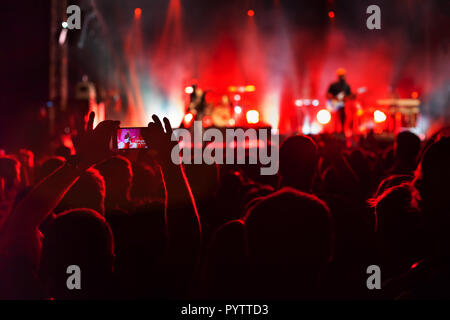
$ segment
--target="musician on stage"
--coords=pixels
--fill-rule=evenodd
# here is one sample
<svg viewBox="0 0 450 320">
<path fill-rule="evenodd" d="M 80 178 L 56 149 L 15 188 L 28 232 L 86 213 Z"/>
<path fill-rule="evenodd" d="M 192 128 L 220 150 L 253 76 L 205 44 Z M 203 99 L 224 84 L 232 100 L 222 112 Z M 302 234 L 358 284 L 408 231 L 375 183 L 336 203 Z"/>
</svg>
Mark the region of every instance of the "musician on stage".
<svg viewBox="0 0 450 320">
<path fill-rule="evenodd" d="M 190 96 L 190 103 L 188 108 L 188 112 L 190 112 L 194 115 L 195 119 L 195 120 L 200 121 L 202 120 L 206 110 L 207 106 L 206 101 L 206 97 L 207 91 L 204 92 L 204 91 L 199 88 L 195 85 L 192 86 L 193 90 L 193 91 Z"/>
<path fill-rule="evenodd" d="M 129 149 L 130 148 L 131 140 L 131 136 L 129 131 L 127 131 L 124 137 L 124 140 L 123 141 L 125 145 L 125 149 Z"/>
<path fill-rule="evenodd" d="M 330 85 L 327 92 L 327 98 L 331 103 L 331 107 L 334 111 L 335 125 L 335 131 L 345 133 L 346 115 L 346 100 L 353 96 L 351 89 L 349 85 L 346 81 L 346 70 L 340 67 L 336 72 L 338 80 Z M 339 131 L 337 130 L 339 126 Z"/>
</svg>

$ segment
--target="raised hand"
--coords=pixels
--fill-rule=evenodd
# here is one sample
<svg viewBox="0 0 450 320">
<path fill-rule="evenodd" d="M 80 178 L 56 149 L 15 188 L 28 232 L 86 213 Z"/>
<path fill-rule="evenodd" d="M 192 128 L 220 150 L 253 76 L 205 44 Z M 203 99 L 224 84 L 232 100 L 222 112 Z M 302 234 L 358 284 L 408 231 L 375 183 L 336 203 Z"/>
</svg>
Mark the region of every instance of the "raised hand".
<svg viewBox="0 0 450 320">
<path fill-rule="evenodd" d="M 110 149 L 110 142 L 116 130 L 120 125 L 119 121 L 106 120 L 99 123 L 95 129 L 93 127 L 95 113 L 91 111 L 89 118 L 86 131 L 82 133 L 76 149 L 79 165 L 83 170 L 95 164 L 110 157 L 112 153 Z"/>
<path fill-rule="evenodd" d="M 176 165 L 171 157 L 175 156 L 179 156 L 179 149 L 178 142 L 171 139 L 173 132 L 170 122 L 167 118 L 163 118 L 163 124 L 157 115 L 152 116 L 153 121 L 148 124 L 148 128 L 141 132 L 149 148 L 157 153 L 157 160 L 160 166 L 165 188 L 165 214 L 167 233 L 169 239 L 170 247 L 176 251 L 180 260 L 184 263 L 190 259 L 196 259 L 196 255 L 200 246 L 201 232 L 201 223 L 196 206 L 194 197 L 183 169 L 183 165 Z"/>
<path fill-rule="evenodd" d="M 148 123 L 148 128 L 142 132 L 144 138 L 149 148 L 157 152 L 157 159 L 160 163 L 160 165 L 167 164 L 171 161 L 171 155 L 173 148 L 178 148 L 178 144 L 177 141 L 172 141 L 171 137 L 173 133 L 173 130 L 169 121 L 166 117 L 163 118 L 164 128 L 158 116 L 154 115 L 152 116 L 153 122 Z"/>
<path fill-rule="evenodd" d="M 116 121 L 102 121 L 94 130 L 93 125 L 95 114 L 90 113 L 87 129 L 80 138 L 75 159 L 76 166 L 69 162 L 59 168 L 37 184 L 28 194 L 10 213 L 6 220 L 0 228 L 0 256 L 6 252 L 11 252 L 28 260 L 38 265 L 40 247 L 39 242 L 38 229 L 43 220 L 53 211 L 65 194 L 83 171 L 96 163 L 105 159 L 111 155 L 109 144 L 115 128 L 120 124 Z"/>
</svg>

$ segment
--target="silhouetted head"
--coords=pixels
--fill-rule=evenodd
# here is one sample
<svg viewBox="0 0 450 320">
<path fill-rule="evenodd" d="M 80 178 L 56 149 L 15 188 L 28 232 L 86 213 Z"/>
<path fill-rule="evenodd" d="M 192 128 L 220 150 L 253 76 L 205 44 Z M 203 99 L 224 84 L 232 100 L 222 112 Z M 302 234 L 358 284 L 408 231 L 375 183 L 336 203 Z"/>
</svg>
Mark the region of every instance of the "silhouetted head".
<svg viewBox="0 0 450 320">
<path fill-rule="evenodd" d="M 355 148 L 348 153 L 347 159 L 353 170 L 354 169 L 358 175 L 368 171 L 369 169 L 369 165 L 367 157 L 363 149 L 359 148 Z"/>
<path fill-rule="evenodd" d="M 67 160 L 71 155 L 71 149 L 63 145 L 59 147 L 55 150 L 55 155 L 59 157 L 62 157 Z"/>
<path fill-rule="evenodd" d="M 411 163 L 416 164 L 418 153 L 419 155 L 421 141 L 419 137 L 413 133 L 408 131 L 403 131 L 398 134 L 396 138 L 395 145 L 395 161 L 407 162 Z"/>
<path fill-rule="evenodd" d="M 410 184 L 408 181 L 388 187 L 375 198 L 370 200 L 371 204 L 375 207 L 376 219 L 376 224 L 375 228 L 378 234 L 382 234 L 386 237 L 393 238 L 395 237 L 400 238 L 404 235 L 403 233 L 406 226 L 412 215 L 411 203 L 412 199 L 412 194 L 410 188 Z"/>
<path fill-rule="evenodd" d="M 155 170 L 149 166 L 143 165 L 137 162 L 133 162 L 132 165 L 133 176 L 132 179 L 132 185 L 130 191 L 130 196 L 133 201 L 146 201 L 159 200 L 164 198 L 164 192 L 163 185 L 161 177 L 159 170 Z"/>
<path fill-rule="evenodd" d="M 0 157 L 0 178 L 2 178 L 4 182 L 4 186 L 7 192 L 18 186 L 21 180 L 20 177 L 20 162 L 13 157 L 8 156 Z"/>
<path fill-rule="evenodd" d="M 406 182 L 410 182 L 411 181 L 413 177 L 409 175 L 391 175 L 381 181 L 375 193 L 375 197 L 377 197 L 381 195 L 387 190 L 391 188 L 399 185 Z"/>
<path fill-rule="evenodd" d="M 43 179 L 55 171 L 65 163 L 65 159 L 62 157 L 51 157 L 44 161 L 39 167 L 36 174 L 36 180 L 39 181 Z"/>
<path fill-rule="evenodd" d="M 242 206 L 244 210 L 244 212 L 254 203 L 256 199 L 267 196 L 273 193 L 274 191 L 273 187 L 272 187 L 268 185 L 263 185 L 253 184 L 253 186 L 249 186 L 248 190 L 243 197 L 242 202 Z"/>
<path fill-rule="evenodd" d="M 302 136 L 298 135 L 287 138 L 281 145 L 279 159 L 280 157 L 280 166 L 279 170 L 281 186 L 289 186 L 304 191 L 310 191 L 313 179 L 317 170 L 318 162 L 318 149 L 316 143 L 310 138 L 306 136 Z"/>
<path fill-rule="evenodd" d="M 221 212 L 218 214 L 214 213 L 208 216 L 217 218 L 217 226 L 231 220 L 240 218 L 243 214 L 240 210 L 243 197 L 247 189 L 247 184 L 246 179 L 242 173 L 242 172 L 234 170 L 228 170 L 224 168 L 220 172 L 219 188 L 216 194 L 216 202 Z M 231 202 L 230 199 L 234 199 Z"/>
<path fill-rule="evenodd" d="M 127 205 L 129 201 L 131 184 L 132 182 L 132 170 L 130 161 L 126 158 L 121 156 L 115 156 L 97 165 L 96 167 L 104 178 L 106 189 L 106 193 L 105 206 L 108 208 L 121 208 Z"/>
<path fill-rule="evenodd" d="M 290 188 L 284 188 L 263 198 L 247 213 L 244 219 L 247 225 L 249 240 L 249 248 L 257 260 L 264 260 L 268 263 L 275 261 L 278 263 L 299 262 L 307 264 L 324 263 L 329 261 L 331 253 L 331 244 L 332 232 L 330 212 L 326 204 L 315 196 Z M 278 256 L 273 261 L 270 256 Z"/>
<path fill-rule="evenodd" d="M 323 187 L 326 193 L 331 194 L 339 194 L 346 191 L 344 191 L 336 173 L 336 169 L 332 166 L 327 167 L 322 174 L 322 179 Z"/>
<path fill-rule="evenodd" d="M 407 271 L 413 262 L 417 261 L 422 256 L 423 241 L 421 229 L 423 225 L 420 213 L 412 206 L 411 182 L 404 182 L 388 188 L 371 202 L 375 207 L 375 215 L 376 219 L 375 230 L 375 237 L 380 256 L 386 277 L 400 274 Z"/>
<path fill-rule="evenodd" d="M 105 213 L 104 205 L 105 195 L 105 183 L 102 176 L 100 174 L 97 169 L 90 168 L 84 172 L 64 196 L 55 210 L 55 213 L 60 213 L 69 209 L 88 208 L 96 211 L 102 215 Z"/>
<path fill-rule="evenodd" d="M 246 226 L 248 238 L 248 252 L 253 271 L 259 278 L 260 286 L 270 290 L 268 286 L 274 289 L 273 295 L 295 295 L 303 290 L 312 290 L 316 285 L 317 277 L 324 266 L 331 259 L 332 243 L 332 223 L 329 210 L 323 201 L 312 195 L 289 188 L 284 188 L 274 193 L 265 197 L 251 208 L 244 219 Z M 302 288 L 297 287 L 301 283 Z"/>
<path fill-rule="evenodd" d="M 71 299 L 104 298 L 108 296 L 110 288 L 109 284 L 113 270 L 114 258 L 114 244 L 113 237 L 110 227 L 103 217 L 96 212 L 88 209 L 78 209 L 66 211 L 57 216 L 48 227 L 42 245 L 42 250 L 40 270 L 40 274 L 49 295 L 57 299 Z M 81 290 L 68 290 L 67 282 L 75 283 L 77 270 L 68 270 L 68 266 L 78 266 L 80 271 Z M 68 277 L 73 276 L 69 282 Z"/>
<path fill-rule="evenodd" d="M 345 81 L 346 75 L 346 69 L 342 68 L 338 68 L 340 69 L 337 69 L 336 74 L 338 78 L 338 81 L 343 82 Z"/>
<path fill-rule="evenodd" d="M 449 199 L 450 189 L 450 138 L 443 138 L 430 146 L 425 152 L 421 162 L 419 174 L 415 182 L 420 198 L 420 206 L 424 211 L 427 222 L 435 232 L 439 232 L 448 233 L 450 226 L 450 203 Z"/>
</svg>

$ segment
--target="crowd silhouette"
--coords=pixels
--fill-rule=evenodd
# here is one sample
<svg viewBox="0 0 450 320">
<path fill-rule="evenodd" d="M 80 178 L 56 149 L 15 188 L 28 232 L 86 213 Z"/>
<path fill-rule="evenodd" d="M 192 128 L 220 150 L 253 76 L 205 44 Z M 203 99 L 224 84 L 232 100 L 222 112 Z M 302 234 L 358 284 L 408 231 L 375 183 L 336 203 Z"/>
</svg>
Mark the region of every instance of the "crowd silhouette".
<svg viewBox="0 0 450 320">
<path fill-rule="evenodd" d="M 248 165 L 239 166 L 194 164 L 176 165 L 171 160 L 172 149 L 179 146 L 171 140 L 172 126 L 165 117 L 162 122 L 155 114 L 143 134 L 151 152 L 141 152 L 136 156 L 112 154 L 109 142 L 120 123 L 107 120 L 93 128 L 94 116 L 91 112 L 85 131 L 76 138 L 76 155 L 63 147 L 56 148 L 52 153 L 35 160 L 32 151 L 22 150 L 15 154 L 0 154 L 0 298 L 7 299 L 380 299 L 449 298 L 447 287 L 450 283 L 450 139 L 445 129 L 423 142 L 412 132 L 400 132 L 393 143 L 379 143 L 370 136 L 349 147 L 339 136 L 324 134 L 309 136 L 294 135 L 285 139 L 279 149 L 279 173 L 270 180 L 250 174 Z M 366 285 L 367 269 L 371 265 L 379 265 L 383 282 L 380 290 L 369 290 Z M 70 290 L 66 283 L 69 265 L 78 265 L 81 271 L 81 290 Z"/>
</svg>

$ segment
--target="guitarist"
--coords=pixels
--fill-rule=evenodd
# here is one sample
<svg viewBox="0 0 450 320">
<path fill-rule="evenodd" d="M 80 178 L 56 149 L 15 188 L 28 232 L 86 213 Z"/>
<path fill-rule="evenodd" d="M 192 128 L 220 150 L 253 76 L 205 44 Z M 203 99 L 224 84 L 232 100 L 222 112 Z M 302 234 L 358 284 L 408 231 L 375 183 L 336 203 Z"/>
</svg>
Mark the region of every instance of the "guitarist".
<svg viewBox="0 0 450 320">
<path fill-rule="evenodd" d="M 192 85 L 193 91 L 190 96 L 190 103 L 188 107 L 188 112 L 191 112 L 194 116 L 196 121 L 202 121 L 204 115 L 206 110 L 207 105 L 206 102 L 206 97 L 207 91 L 204 91 L 196 86 L 197 85 Z"/>
<path fill-rule="evenodd" d="M 346 70 L 342 68 L 339 68 L 336 73 L 338 78 L 338 80 L 330 85 L 327 92 L 327 99 L 331 101 L 331 107 L 334 112 L 336 121 L 335 122 L 335 131 L 338 132 L 337 124 L 340 124 L 340 132 L 345 133 L 346 114 L 345 105 L 346 100 L 352 97 L 351 88 L 347 83 L 345 79 L 346 74 Z"/>
</svg>

